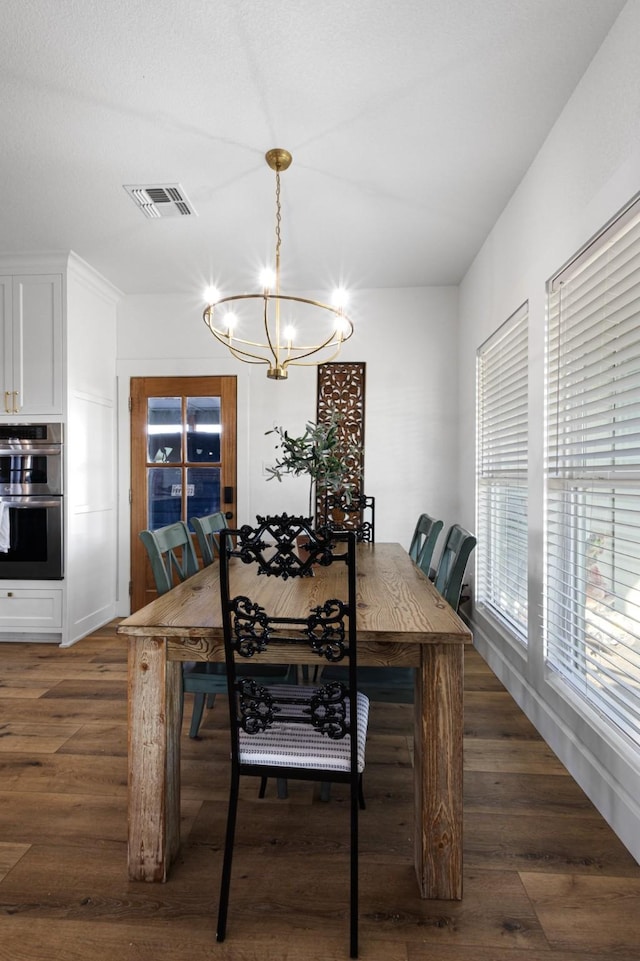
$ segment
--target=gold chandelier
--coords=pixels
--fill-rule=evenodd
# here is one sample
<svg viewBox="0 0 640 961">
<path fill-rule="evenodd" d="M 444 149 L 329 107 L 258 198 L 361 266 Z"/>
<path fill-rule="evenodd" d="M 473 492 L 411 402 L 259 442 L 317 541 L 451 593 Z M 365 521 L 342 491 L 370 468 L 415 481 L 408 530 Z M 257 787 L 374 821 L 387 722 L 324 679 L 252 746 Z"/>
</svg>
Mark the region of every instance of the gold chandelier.
<svg viewBox="0 0 640 961">
<path fill-rule="evenodd" d="M 275 271 L 264 271 L 261 280 L 262 291 L 221 297 L 216 290 L 210 289 L 205 295 L 207 303 L 203 316 L 204 322 L 217 340 L 227 347 L 235 358 L 246 363 L 268 365 L 267 377 L 277 380 L 287 379 L 289 366 L 310 366 L 330 361 L 338 355 L 342 345 L 353 334 L 353 324 L 344 312 L 345 295 L 343 290 L 335 291 L 332 305 L 302 297 L 284 294 L 280 291 L 281 232 L 280 174 L 290 166 L 293 156 L 286 150 L 276 147 L 265 154 L 266 163 L 276 174 Z M 223 305 L 233 304 L 234 311 L 225 311 Z M 258 311 L 253 301 L 262 302 Z"/>
</svg>

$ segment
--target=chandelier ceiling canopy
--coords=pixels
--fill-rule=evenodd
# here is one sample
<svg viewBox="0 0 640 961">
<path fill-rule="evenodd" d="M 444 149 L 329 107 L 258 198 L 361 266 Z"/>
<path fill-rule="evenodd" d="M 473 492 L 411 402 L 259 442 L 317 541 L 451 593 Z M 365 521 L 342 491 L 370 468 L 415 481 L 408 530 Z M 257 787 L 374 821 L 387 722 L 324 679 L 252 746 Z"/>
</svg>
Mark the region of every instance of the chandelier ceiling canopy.
<svg viewBox="0 0 640 961">
<path fill-rule="evenodd" d="M 260 279 L 260 292 L 221 296 L 217 290 L 211 289 L 205 294 L 207 304 L 203 316 L 204 322 L 216 339 L 228 348 L 233 356 L 246 363 L 267 365 L 267 377 L 282 381 L 287 378 L 289 366 L 312 366 L 334 360 L 343 345 L 353 334 L 353 324 L 344 311 L 346 297 L 343 289 L 335 290 L 330 304 L 291 294 L 282 293 L 280 287 L 281 259 L 281 197 L 280 176 L 292 163 L 292 155 L 281 147 L 266 152 L 265 160 L 276 176 L 275 270 L 264 271 Z"/>
</svg>

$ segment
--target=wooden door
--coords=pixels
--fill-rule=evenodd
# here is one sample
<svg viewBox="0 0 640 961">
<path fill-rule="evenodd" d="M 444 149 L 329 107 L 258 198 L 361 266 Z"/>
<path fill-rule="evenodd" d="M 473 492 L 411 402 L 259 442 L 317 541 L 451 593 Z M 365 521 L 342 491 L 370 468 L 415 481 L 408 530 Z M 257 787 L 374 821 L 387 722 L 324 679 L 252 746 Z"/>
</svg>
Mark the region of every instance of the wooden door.
<svg viewBox="0 0 640 961">
<path fill-rule="evenodd" d="M 232 525 L 236 510 L 236 377 L 155 377 L 131 378 L 131 611 L 136 611 L 156 596 L 155 585 L 145 549 L 139 537 L 142 529 L 156 529 L 177 521 L 221 511 L 225 512 Z"/>
</svg>

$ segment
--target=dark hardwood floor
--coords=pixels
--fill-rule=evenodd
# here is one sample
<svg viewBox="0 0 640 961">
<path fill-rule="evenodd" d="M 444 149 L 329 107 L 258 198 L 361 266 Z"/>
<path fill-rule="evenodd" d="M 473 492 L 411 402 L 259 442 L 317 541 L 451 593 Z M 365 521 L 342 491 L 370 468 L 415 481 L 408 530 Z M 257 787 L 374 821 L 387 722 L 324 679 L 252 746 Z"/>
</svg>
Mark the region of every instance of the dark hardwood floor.
<svg viewBox="0 0 640 961">
<path fill-rule="evenodd" d="M 348 814 L 344 792 L 334 784 L 330 804 L 320 802 L 316 785 L 291 783 L 288 801 L 277 800 L 274 784 L 262 802 L 251 783 L 243 791 L 226 942 L 216 945 L 214 931 L 227 796 L 228 736 L 223 698 L 206 716 L 200 741 L 183 738 L 182 849 L 169 881 L 163 885 L 128 882 L 126 872 L 127 793 L 126 648 L 110 625 L 66 651 L 49 645 L 0 644 L 0 961 L 228 961 L 331 961 L 348 957 Z M 465 885 L 463 902 L 432 902 L 419 899 L 412 862 L 411 706 L 386 703 L 373 704 L 365 786 L 368 807 L 361 817 L 360 956 L 377 961 L 634 961 L 640 957 L 640 869 L 475 651 L 470 649 L 466 657 L 465 756 Z"/>
</svg>

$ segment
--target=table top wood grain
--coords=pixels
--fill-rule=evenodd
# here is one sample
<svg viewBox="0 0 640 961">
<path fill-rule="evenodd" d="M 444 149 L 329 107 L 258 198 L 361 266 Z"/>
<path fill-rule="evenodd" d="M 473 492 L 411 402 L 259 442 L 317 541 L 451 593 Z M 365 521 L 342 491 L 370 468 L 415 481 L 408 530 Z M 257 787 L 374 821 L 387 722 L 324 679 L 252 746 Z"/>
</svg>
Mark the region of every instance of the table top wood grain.
<svg viewBox="0 0 640 961">
<path fill-rule="evenodd" d="M 410 645 L 435 644 L 466 644 L 471 642 L 470 631 L 398 543 L 358 544 L 357 555 L 358 637 L 363 640 Z M 117 632 L 130 636 L 156 636 L 219 640 L 223 637 L 218 577 L 219 565 L 215 562 L 121 622 Z M 246 594 L 278 616 L 296 616 L 331 597 L 342 595 L 338 582 L 342 565 L 316 569 L 313 577 L 283 579 L 267 576 L 256 578 L 255 572 L 240 562 L 233 562 L 232 594 Z"/>
</svg>

